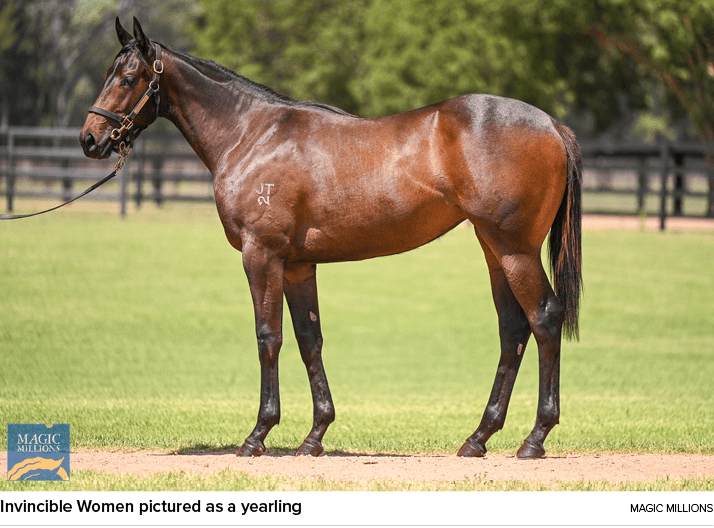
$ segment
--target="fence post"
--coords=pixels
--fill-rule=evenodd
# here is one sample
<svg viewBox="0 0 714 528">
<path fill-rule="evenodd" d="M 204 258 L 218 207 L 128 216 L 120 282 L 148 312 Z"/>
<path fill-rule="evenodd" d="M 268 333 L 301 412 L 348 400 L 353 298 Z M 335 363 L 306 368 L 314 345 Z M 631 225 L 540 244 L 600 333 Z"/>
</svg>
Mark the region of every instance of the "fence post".
<svg viewBox="0 0 714 528">
<path fill-rule="evenodd" d="M 161 173 L 163 166 L 164 160 L 163 156 L 158 156 L 154 163 L 152 180 L 154 189 L 153 196 L 155 202 L 157 206 L 161 205 L 163 201 L 162 192 L 162 177 Z"/>
<path fill-rule="evenodd" d="M 706 217 L 710 217 L 714 216 L 714 166 L 708 166 L 707 169 L 708 192 L 707 203 L 706 209 L 704 215 Z"/>
<path fill-rule="evenodd" d="M 683 202 L 686 189 L 685 186 L 685 178 L 683 169 L 684 163 L 684 154 L 679 152 L 677 153 L 673 153 L 674 167 L 674 181 L 673 198 L 674 202 L 673 211 L 673 216 L 682 216 L 683 212 Z"/>
<path fill-rule="evenodd" d="M 703 217 L 708 218 L 714 217 L 714 150 L 711 142 L 705 144 L 702 151 L 706 165 L 706 177 L 705 179 L 708 189 L 706 196 L 706 205 L 703 213 Z"/>
<path fill-rule="evenodd" d="M 145 146 L 145 142 L 139 142 L 136 148 L 137 154 L 134 159 L 136 160 L 137 169 L 134 175 L 134 179 L 136 184 L 136 190 L 135 201 L 137 209 L 141 206 L 143 198 L 143 184 L 145 176 L 144 171 L 146 147 Z"/>
<path fill-rule="evenodd" d="M 7 133 L 8 135 L 8 153 L 7 158 L 6 179 L 7 212 L 12 213 L 14 209 L 14 197 L 15 175 L 15 163 L 14 140 L 14 133 L 12 129 L 9 129 Z"/>
<path fill-rule="evenodd" d="M 73 183 L 71 177 L 66 177 L 62 179 L 63 200 L 68 201 L 72 198 L 72 191 Z M 69 166 L 69 160 L 63 160 L 60 165 L 63 169 L 67 169 Z"/>
<path fill-rule="evenodd" d="M 669 171 L 669 164 L 670 150 L 669 145 L 666 141 L 662 141 L 660 145 L 661 176 L 660 199 L 660 230 L 663 231 L 665 230 L 667 199 L 667 193 L 668 195 L 667 187 Z"/>
<path fill-rule="evenodd" d="M 638 207 L 638 214 L 641 215 L 645 213 L 645 202 L 648 189 L 647 160 L 643 155 L 638 158 L 638 189 L 637 193 Z"/>
</svg>

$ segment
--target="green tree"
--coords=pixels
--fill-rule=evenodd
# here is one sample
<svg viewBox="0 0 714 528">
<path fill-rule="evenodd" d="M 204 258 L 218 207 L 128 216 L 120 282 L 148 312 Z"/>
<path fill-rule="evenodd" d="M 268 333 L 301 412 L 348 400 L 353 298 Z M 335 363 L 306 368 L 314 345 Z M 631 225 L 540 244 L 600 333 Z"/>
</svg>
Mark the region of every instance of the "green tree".
<svg viewBox="0 0 714 528">
<path fill-rule="evenodd" d="M 296 98 L 322 100 L 363 116 L 376 116 L 412 109 L 461 94 L 483 92 L 523 99 L 563 119 L 571 110 L 588 111 L 593 108 L 593 128 L 601 129 L 622 116 L 621 89 L 635 75 L 630 66 L 600 59 L 603 54 L 588 33 L 595 13 L 590 0 L 552 0 L 545 5 L 539 0 L 404 0 L 396 3 L 390 0 L 277 0 L 237 2 L 233 0 L 202 0 L 200 18 L 193 28 L 197 55 L 216 60 L 247 77 Z"/>
<path fill-rule="evenodd" d="M 255 81 L 266 85 L 291 97 L 302 99 L 315 99 L 333 104 L 352 112 L 358 111 L 358 102 L 350 91 L 348 85 L 353 73 L 359 66 L 365 0 L 346 0 L 339 2 L 320 0 L 269 0 L 258 2 L 237 2 L 233 0 L 202 0 L 201 14 L 193 28 L 196 54 L 216 61 Z"/>
<path fill-rule="evenodd" d="M 31 107 L 30 101 L 36 94 L 34 84 L 30 82 L 24 74 L 24 66 L 30 64 L 29 58 L 32 54 L 28 52 L 29 44 L 25 29 L 26 20 L 22 15 L 19 2 L 12 0 L 0 3 L 0 126 L 5 127 L 14 121 L 14 116 L 27 114 Z M 22 93 L 22 97 L 16 96 Z"/>
<path fill-rule="evenodd" d="M 464 0 L 457 2 L 425 0 L 412 0 L 396 3 L 389 0 L 373 0 L 366 12 L 366 49 L 363 75 L 354 80 L 353 87 L 359 94 L 367 114 L 375 115 L 406 110 L 465 93 L 491 93 L 525 100 L 563 117 L 574 96 L 567 83 L 567 71 L 559 71 L 555 58 L 560 40 L 566 41 L 570 33 L 564 20 L 577 16 L 579 10 L 571 8 L 573 1 L 553 1 L 549 10 L 542 9 L 539 1 L 529 0 L 491 2 L 486 0 Z M 567 17 L 563 11 L 573 11 Z"/>
<path fill-rule="evenodd" d="M 617 0 L 600 0 L 599 8 L 600 18 L 591 31 L 593 35 L 612 60 L 620 62 L 630 61 L 638 66 L 641 79 L 654 79 L 667 89 L 671 98 L 675 99 L 694 125 L 700 138 L 706 143 L 714 143 L 714 2 L 710 0 L 689 0 L 685 2 L 674 0 L 644 0 L 634 3 Z M 707 216 L 714 216 L 714 177 L 710 177 L 710 198 L 707 211 Z M 714 156 L 707 160 L 714 170 Z"/>
<path fill-rule="evenodd" d="M 0 0 L 0 122 L 5 125 L 80 125 L 86 117 L 86 109 L 96 97 L 102 82 L 104 72 L 119 48 L 113 24 L 117 14 L 130 21 L 131 14 L 140 17 L 152 30 L 152 38 L 163 38 L 177 45 L 189 46 L 190 42 L 183 31 L 187 19 L 193 19 L 194 8 L 191 0 L 167 0 L 149 4 L 135 0 Z"/>
<path fill-rule="evenodd" d="M 465 93 L 489 93 L 523 100 L 545 110 L 560 119 L 577 114 L 587 114 L 588 132 L 601 131 L 622 120 L 631 107 L 645 107 L 646 90 L 636 82 L 637 74 L 630 64 L 607 60 L 589 33 L 597 16 L 592 0 L 552 0 L 546 3 L 539 0 L 471 0 L 447 1 L 409 0 L 397 3 L 386 0 L 372 0 L 367 8 L 365 48 L 362 73 L 352 84 L 367 114 L 376 115 L 408 109 Z M 629 86 L 629 92 L 624 94 L 624 86 Z"/>
</svg>

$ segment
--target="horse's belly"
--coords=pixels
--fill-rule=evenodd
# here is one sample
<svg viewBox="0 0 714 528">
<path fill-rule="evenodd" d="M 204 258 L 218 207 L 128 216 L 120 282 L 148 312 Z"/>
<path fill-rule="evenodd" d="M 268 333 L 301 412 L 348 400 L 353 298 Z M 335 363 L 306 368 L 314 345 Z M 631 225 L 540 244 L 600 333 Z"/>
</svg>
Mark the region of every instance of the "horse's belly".
<svg viewBox="0 0 714 528">
<path fill-rule="evenodd" d="M 386 210 L 378 219 L 371 213 L 362 218 L 348 216 L 328 225 L 309 225 L 304 227 L 295 241 L 289 260 L 296 262 L 307 262 L 318 263 L 360 260 L 405 252 L 423 245 L 441 236 L 463 221 L 465 217 L 462 210 L 454 205 L 435 208 L 426 208 L 408 215 L 390 214 Z"/>
</svg>

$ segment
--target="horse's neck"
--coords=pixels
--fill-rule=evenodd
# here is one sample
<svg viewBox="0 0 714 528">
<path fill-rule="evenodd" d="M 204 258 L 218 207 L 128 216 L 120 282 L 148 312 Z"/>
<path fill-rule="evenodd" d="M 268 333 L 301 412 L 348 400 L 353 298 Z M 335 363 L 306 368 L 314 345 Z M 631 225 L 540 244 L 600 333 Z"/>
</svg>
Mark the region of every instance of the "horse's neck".
<svg viewBox="0 0 714 528">
<path fill-rule="evenodd" d="M 168 53 L 165 62 L 165 73 L 167 89 L 167 103 L 161 115 L 173 122 L 212 174 L 220 164 L 226 153 L 235 147 L 237 141 L 251 125 L 250 120 L 245 109 L 264 103 L 248 92 L 241 91 L 239 86 L 229 80 L 225 82 L 215 80 L 201 71 L 200 66 L 194 65 L 175 55 Z"/>
</svg>

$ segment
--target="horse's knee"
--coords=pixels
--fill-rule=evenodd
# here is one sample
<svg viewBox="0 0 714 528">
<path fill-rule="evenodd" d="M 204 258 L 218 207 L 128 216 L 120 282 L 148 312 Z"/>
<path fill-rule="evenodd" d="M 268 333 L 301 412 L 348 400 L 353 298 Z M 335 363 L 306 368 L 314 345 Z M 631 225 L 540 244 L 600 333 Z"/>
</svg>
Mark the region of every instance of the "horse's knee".
<svg viewBox="0 0 714 528">
<path fill-rule="evenodd" d="M 303 362 L 308 368 L 320 360 L 323 342 L 323 338 L 319 328 L 302 328 L 296 327 L 295 331 L 295 335 Z"/>
<path fill-rule="evenodd" d="M 267 330 L 258 330 L 256 336 L 257 334 L 258 349 L 261 362 L 265 361 L 271 364 L 277 361 L 278 355 L 283 342 L 282 334 Z"/>
<path fill-rule="evenodd" d="M 296 333 L 296 338 L 304 364 L 311 364 L 320 357 L 323 343 L 323 339 L 321 333 Z"/>
</svg>

